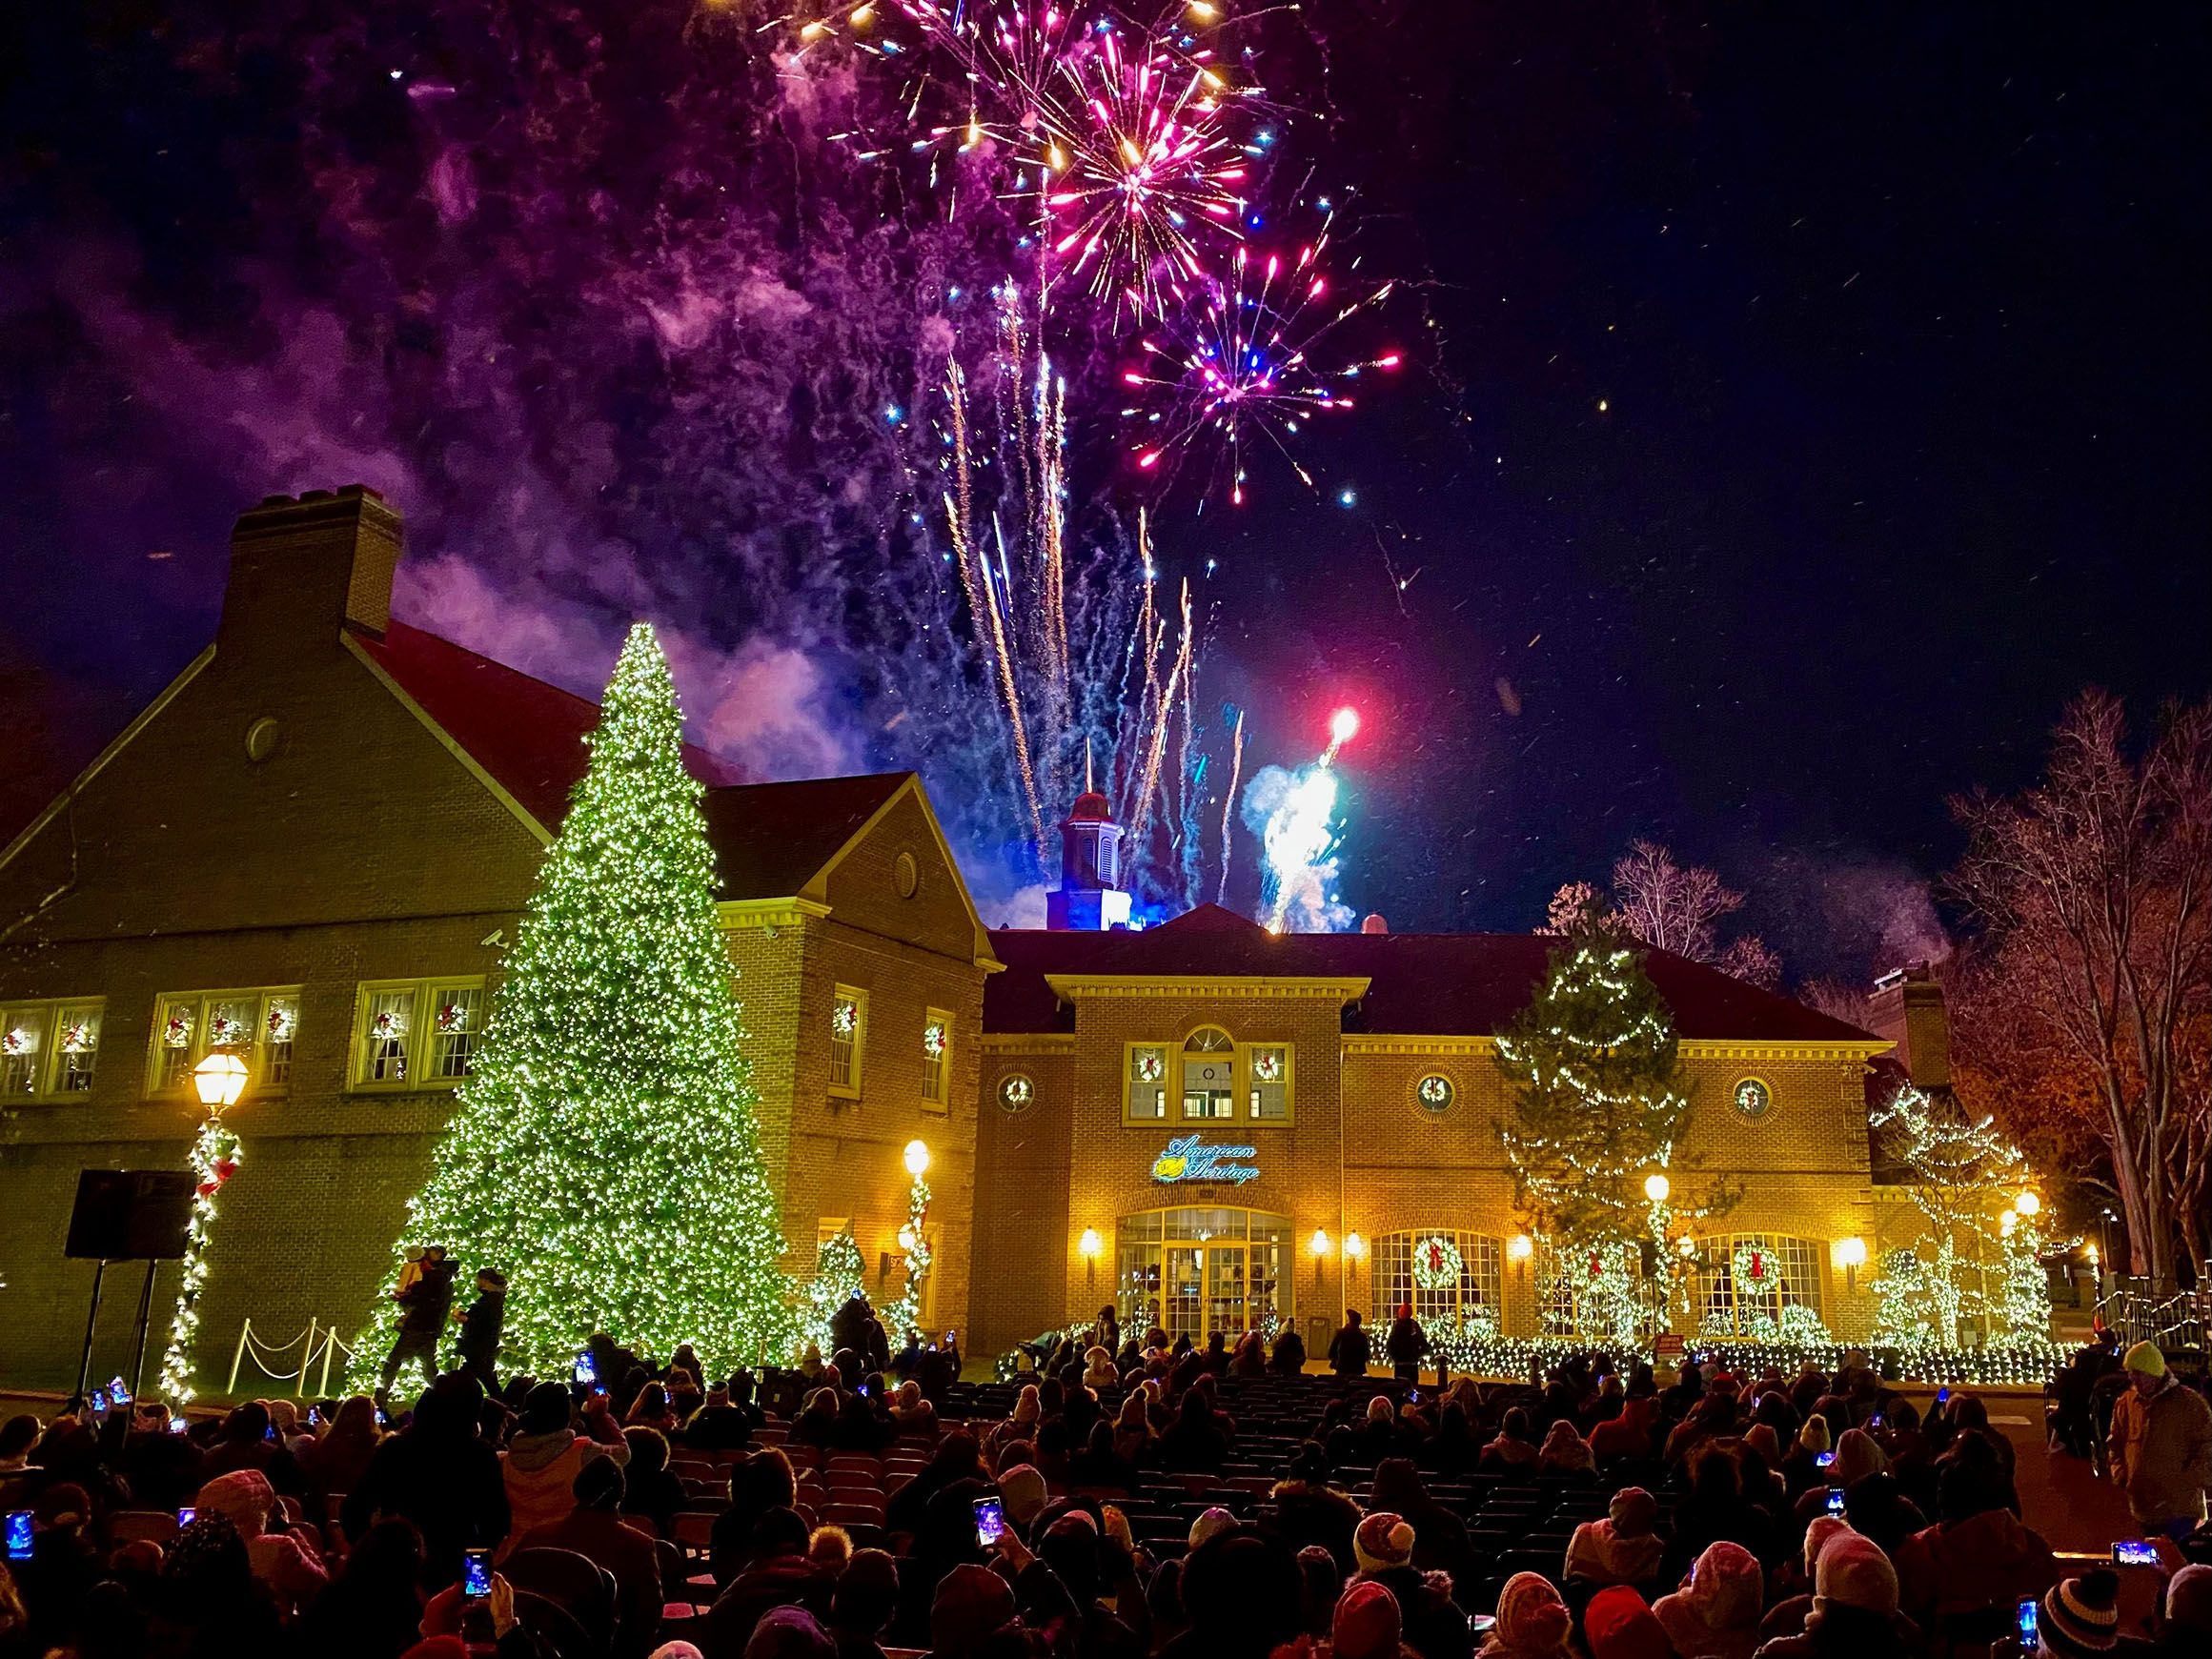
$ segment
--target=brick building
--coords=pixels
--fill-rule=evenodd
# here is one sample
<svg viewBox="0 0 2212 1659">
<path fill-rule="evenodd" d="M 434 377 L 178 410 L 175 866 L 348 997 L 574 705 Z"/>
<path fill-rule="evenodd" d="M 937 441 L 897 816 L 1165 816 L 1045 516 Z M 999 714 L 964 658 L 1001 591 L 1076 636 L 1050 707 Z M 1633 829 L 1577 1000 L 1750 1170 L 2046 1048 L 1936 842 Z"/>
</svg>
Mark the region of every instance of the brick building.
<svg viewBox="0 0 2212 1659">
<path fill-rule="evenodd" d="M 209 646 L 0 857 L 0 1314 L 10 1334 L 0 1376 L 18 1386 L 73 1381 L 93 1264 L 61 1256 L 78 1170 L 181 1165 L 199 1117 L 186 1073 L 218 1043 L 246 1057 L 253 1081 L 230 1118 L 244 1142 L 240 1172 L 225 1189 L 202 1308 L 202 1372 L 220 1377 L 244 1319 L 276 1342 L 316 1319 L 351 1332 L 370 1305 L 468 1061 L 499 959 L 584 759 L 595 705 L 390 618 L 400 522 L 372 492 L 357 488 L 269 500 L 238 520 L 222 618 Z M 882 1290 L 901 1288 L 895 1235 L 906 1213 L 903 1147 L 919 1138 L 932 1147 L 933 1241 L 943 1261 L 965 1262 L 982 996 L 989 945 L 916 779 L 906 774 L 744 787 L 706 754 L 690 752 L 716 852 L 720 902 L 761 1105 L 761 1141 L 796 1266 L 810 1268 L 816 1233 L 851 1224 Z M 102 1376 L 127 1363 L 136 1285 L 112 1281 L 94 1352 Z M 965 1274 L 947 1272 L 926 1289 L 932 1320 L 964 1325 Z M 155 1357 L 175 1281 L 166 1266 L 155 1289 Z"/>
<path fill-rule="evenodd" d="M 1272 1315 L 1324 1336 L 1344 1308 L 1412 1301 L 1431 1325 L 1483 1317 L 1518 1336 L 1573 1317 L 1532 1289 L 1542 1264 L 1515 1256 L 1512 1182 L 1493 1131 L 1506 1102 L 1492 1040 L 1541 978 L 1548 940 L 1514 936 L 1277 936 L 1210 905 L 1147 932 L 1119 929 L 1118 831 L 1098 796 L 1072 803 L 1050 930 L 986 932 L 911 774 L 746 785 L 697 752 L 723 920 L 792 1271 L 811 1271 L 815 1243 L 850 1224 L 877 1293 L 897 1295 L 908 1141 L 931 1147 L 933 1274 L 923 1317 L 984 1354 L 1115 1302 L 1125 1316 L 1199 1336 Z M 314 1318 L 350 1331 L 370 1305 L 497 985 L 497 965 L 583 762 L 594 706 L 389 617 L 400 523 L 371 491 L 271 499 L 241 517 L 216 638 L 0 859 L 0 1306 L 11 1337 L 0 1375 L 18 1386 L 72 1380 L 91 1265 L 60 1255 L 77 1170 L 181 1165 L 197 1118 L 185 1073 L 213 1045 L 241 1052 L 254 1081 L 234 1114 L 244 1163 L 225 1191 L 202 1312 L 202 1372 L 220 1377 L 243 1319 L 280 1341 Z M 1648 969 L 1674 1016 L 1698 1107 L 1690 1156 L 1747 1180 L 1745 1202 L 1698 1243 L 1700 1316 L 1730 1324 L 1801 1302 L 1842 1336 L 1865 1332 L 1873 1305 L 1848 1267 L 1880 1229 L 1867 1152 L 1865 1077 L 1888 1042 L 1681 960 L 1654 953 Z M 1446 1235 L 1462 1258 L 1457 1285 L 1414 1285 L 1414 1244 Z M 113 1295 L 101 1320 L 96 1369 L 124 1363 L 134 1296 Z M 1779 1264 L 1774 1288 L 1738 1296 L 1727 1264 L 1747 1242 Z M 167 1268 L 156 1290 L 156 1342 L 174 1286 Z"/>
</svg>

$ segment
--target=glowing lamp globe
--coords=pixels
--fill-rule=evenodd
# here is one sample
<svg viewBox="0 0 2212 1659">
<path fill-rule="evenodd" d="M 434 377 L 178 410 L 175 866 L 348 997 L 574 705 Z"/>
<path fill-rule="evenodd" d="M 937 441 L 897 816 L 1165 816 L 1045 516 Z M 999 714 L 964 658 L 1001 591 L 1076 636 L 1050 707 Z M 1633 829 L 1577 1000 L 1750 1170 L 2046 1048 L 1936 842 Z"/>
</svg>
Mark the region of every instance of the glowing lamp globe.
<svg viewBox="0 0 2212 1659">
<path fill-rule="evenodd" d="M 1508 1257 L 1515 1261 L 1528 1261 L 1533 1254 L 1533 1242 L 1529 1235 L 1523 1233 L 1516 1235 L 1508 1242 L 1507 1250 Z"/>
<path fill-rule="evenodd" d="M 1366 1252 L 1366 1244 L 1361 1234 L 1354 1231 L 1348 1233 L 1344 1242 L 1344 1249 L 1348 1258 L 1356 1259 L 1363 1258 Z"/>
<path fill-rule="evenodd" d="M 1685 1259 L 1693 1258 L 1696 1254 L 1697 1243 L 1694 1237 L 1685 1236 L 1678 1241 L 1677 1247 L 1678 1253 Z"/>
<path fill-rule="evenodd" d="M 1662 1173 L 1654 1173 L 1644 1181 L 1643 1189 L 1648 1200 L 1654 1204 L 1665 1203 L 1671 1194 L 1671 1184 L 1668 1178 Z"/>
<path fill-rule="evenodd" d="M 1347 706 L 1336 711 L 1330 718 L 1330 739 L 1337 744 L 1345 743 L 1357 734 L 1361 723 L 1360 717 L 1356 709 Z"/>
<path fill-rule="evenodd" d="M 212 1111 L 218 1111 L 235 1103 L 241 1096 L 248 1078 L 247 1066 L 235 1054 L 218 1051 L 211 1053 L 194 1066 L 192 1075 L 194 1088 L 200 1102 Z"/>
<path fill-rule="evenodd" d="M 901 1227 L 897 1235 L 897 1242 L 902 1250 L 910 1252 L 916 1247 L 917 1236 L 912 1226 L 908 1224 Z"/>
<path fill-rule="evenodd" d="M 1833 1249 L 1833 1261 L 1836 1265 L 1847 1269 L 1856 1269 L 1864 1265 L 1868 1257 L 1868 1248 L 1864 1238 L 1854 1236 L 1837 1240 Z"/>
<path fill-rule="evenodd" d="M 1332 1245 L 1329 1235 L 1324 1229 L 1316 1229 L 1309 1242 L 1309 1249 L 1314 1256 L 1323 1257 L 1330 1252 Z"/>
<path fill-rule="evenodd" d="M 2033 1217 L 2040 1212 L 2040 1204 L 2039 1195 L 2032 1191 L 2024 1191 L 2019 1194 L 2015 1206 L 2020 1216 Z"/>
<path fill-rule="evenodd" d="M 925 1143 L 919 1139 L 908 1143 L 903 1151 L 904 1167 L 911 1176 L 918 1180 L 923 1176 L 930 1165 L 931 1158 L 929 1150 Z"/>
<path fill-rule="evenodd" d="M 1103 1253 L 1103 1239 L 1096 1228 L 1086 1228 L 1083 1231 L 1078 1244 L 1079 1253 L 1087 1260 L 1095 1260 Z"/>
</svg>

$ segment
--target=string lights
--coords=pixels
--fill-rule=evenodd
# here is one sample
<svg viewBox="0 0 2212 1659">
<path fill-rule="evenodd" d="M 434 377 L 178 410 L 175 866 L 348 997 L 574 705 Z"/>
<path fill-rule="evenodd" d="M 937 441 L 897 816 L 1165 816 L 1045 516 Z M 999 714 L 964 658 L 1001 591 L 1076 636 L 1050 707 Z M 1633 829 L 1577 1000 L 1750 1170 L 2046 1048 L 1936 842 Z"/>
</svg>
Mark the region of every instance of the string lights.
<svg viewBox="0 0 2212 1659">
<path fill-rule="evenodd" d="M 410 1204 L 406 1239 L 443 1245 L 455 1260 L 510 1273 L 502 1367 L 543 1375 L 565 1370 L 586 1336 L 602 1329 L 649 1353 L 693 1342 L 713 1372 L 796 1350 L 802 1311 L 780 1263 L 785 1249 L 762 1167 L 730 963 L 715 904 L 714 861 L 699 803 L 702 786 L 682 766 L 680 712 L 665 658 L 649 624 L 633 627 L 607 689 L 586 772 L 532 890 L 485 1033 L 423 1189 Z M 387 1293 L 359 1341 L 355 1381 L 374 1372 L 396 1334 L 399 1309 Z"/>
<path fill-rule="evenodd" d="M 223 1185 L 235 1174 L 241 1161 L 240 1140 L 221 1120 L 218 1108 L 211 1110 L 195 1140 L 190 1158 L 195 1183 L 176 1304 L 159 1380 L 164 1399 L 179 1404 L 193 1400 L 193 1351 L 199 1324 L 198 1300 L 209 1274 L 208 1249 L 217 1212 L 215 1200 Z"/>
</svg>

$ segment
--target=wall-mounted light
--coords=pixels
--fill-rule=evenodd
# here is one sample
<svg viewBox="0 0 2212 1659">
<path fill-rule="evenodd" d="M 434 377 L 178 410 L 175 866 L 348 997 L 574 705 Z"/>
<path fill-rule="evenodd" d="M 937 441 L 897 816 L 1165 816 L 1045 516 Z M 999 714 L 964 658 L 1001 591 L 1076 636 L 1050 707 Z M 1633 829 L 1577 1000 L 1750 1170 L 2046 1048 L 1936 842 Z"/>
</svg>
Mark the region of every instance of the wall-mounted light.
<svg viewBox="0 0 2212 1659">
<path fill-rule="evenodd" d="M 1086 1227 L 1081 1234 L 1078 1244 L 1079 1252 L 1086 1260 L 1096 1260 L 1103 1252 L 1103 1240 L 1097 1229 Z"/>
<path fill-rule="evenodd" d="M 1525 1263 L 1533 1255 L 1533 1242 L 1528 1234 L 1521 1233 L 1514 1235 L 1507 1244 L 1507 1253 L 1509 1258 L 1516 1262 Z"/>
<path fill-rule="evenodd" d="M 1850 1236 L 1836 1241 L 1832 1246 L 1832 1264 L 1845 1271 L 1848 1288 L 1855 1291 L 1857 1271 L 1865 1264 L 1868 1258 L 1868 1247 L 1865 1240 L 1857 1236 Z"/>
<path fill-rule="evenodd" d="M 2032 1218 L 2040 1212 L 2040 1197 L 2030 1189 L 2019 1194 L 2014 1206 L 2019 1215 Z"/>
<path fill-rule="evenodd" d="M 1643 1189 L 1648 1200 L 1654 1204 L 1664 1204 L 1671 1194 L 1671 1184 L 1667 1176 L 1662 1173 L 1654 1172 L 1644 1181 Z"/>
<path fill-rule="evenodd" d="M 1344 1250 L 1348 1259 L 1356 1261 L 1364 1258 L 1367 1246 L 1362 1235 L 1355 1230 L 1347 1234 L 1344 1244 Z"/>
<path fill-rule="evenodd" d="M 1329 1256 L 1333 1246 L 1331 1239 L 1326 1230 L 1316 1229 L 1309 1242 L 1309 1250 L 1316 1258 Z"/>
<path fill-rule="evenodd" d="M 1698 1246 L 1697 1242 L 1694 1237 L 1685 1235 L 1677 1243 L 1677 1251 L 1685 1259 L 1692 1259 L 1696 1255 Z"/>
</svg>

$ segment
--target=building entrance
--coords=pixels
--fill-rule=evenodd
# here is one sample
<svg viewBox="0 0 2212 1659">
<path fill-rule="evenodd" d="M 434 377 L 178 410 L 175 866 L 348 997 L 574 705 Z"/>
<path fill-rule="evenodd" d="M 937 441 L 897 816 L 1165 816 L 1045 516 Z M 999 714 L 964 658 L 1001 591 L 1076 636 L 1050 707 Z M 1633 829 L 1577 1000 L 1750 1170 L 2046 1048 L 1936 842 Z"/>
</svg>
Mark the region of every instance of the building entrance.
<svg viewBox="0 0 2212 1659">
<path fill-rule="evenodd" d="M 1202 1347 L 1215 1330 L 1231 1342 L 1254 1326 L 1269 1333 L 1293 1315 L 1285 1269 L 1290 1263 L 1291 1224 L 1289 1217 L 1237 1208 L 1192 1208 L 1155 1210 L 1123 1218 L 1117 1228 L 1117 1313 L 1124 1328 L 1140 1334 L 1156 1325 L 1171 1339 L 1186 1336 Z"/>
</svg>

